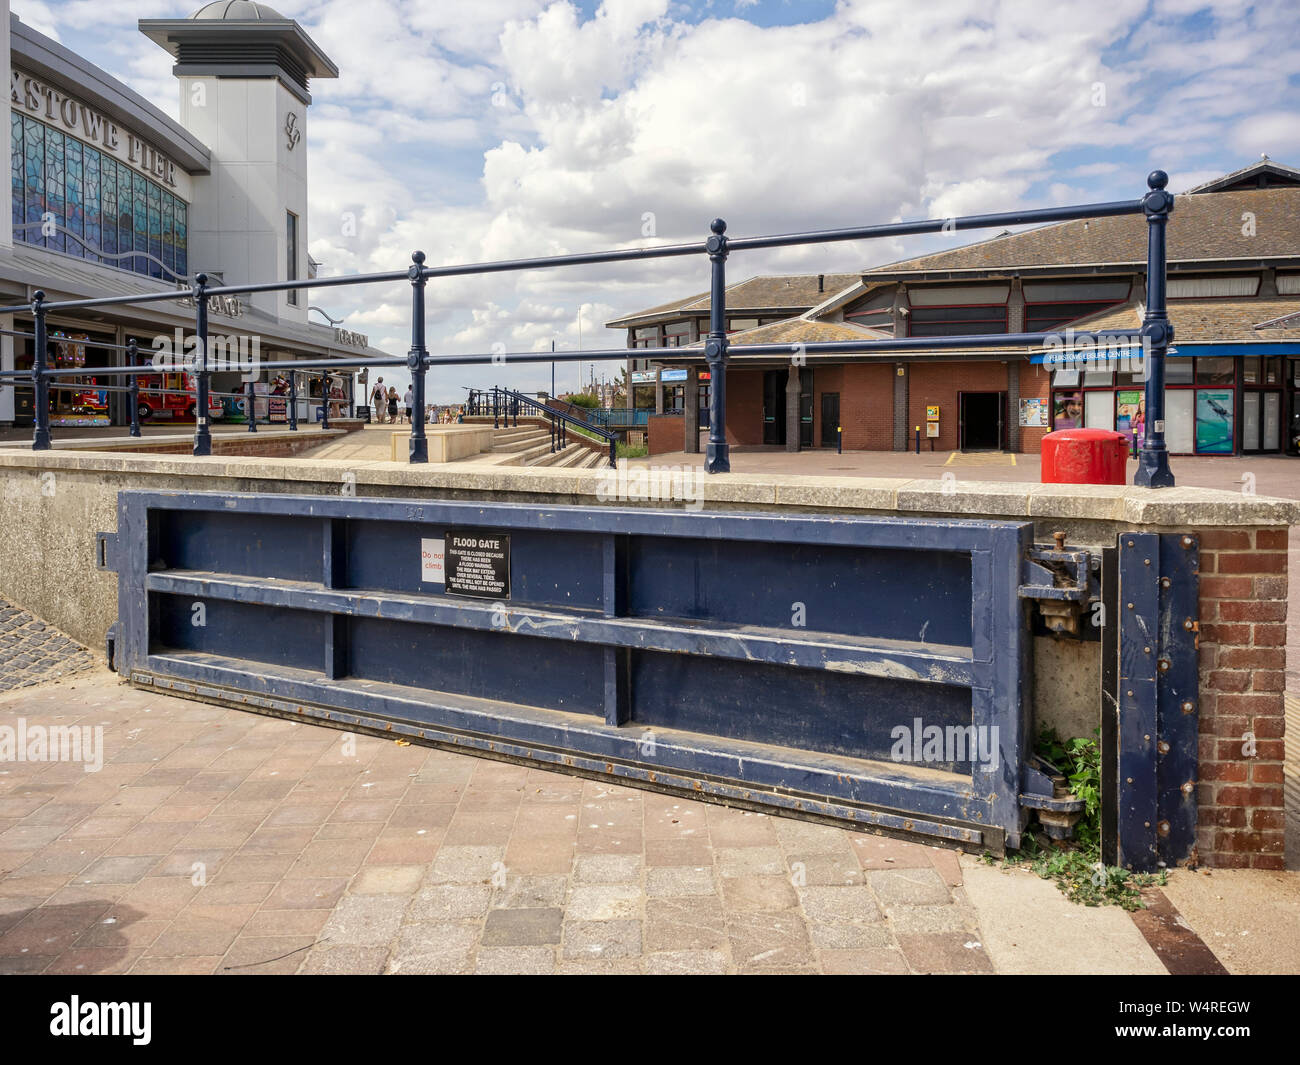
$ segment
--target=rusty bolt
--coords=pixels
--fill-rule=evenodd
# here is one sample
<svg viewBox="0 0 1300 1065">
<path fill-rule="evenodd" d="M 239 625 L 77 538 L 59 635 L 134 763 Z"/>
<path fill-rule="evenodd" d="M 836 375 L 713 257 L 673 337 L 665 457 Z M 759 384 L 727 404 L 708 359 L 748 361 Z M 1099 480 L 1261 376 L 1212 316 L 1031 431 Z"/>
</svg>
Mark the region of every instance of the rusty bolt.
<svg viewBox="0 0 1300 1065">
<path fill-rule="evenodd" d="M 1194 790 L 1194 783 L 1191 781 L 1187 781 L 1181 786 L 1180 790 L 1186 795 L 1190 796 Z"/>
<path fill-rule="evenodd" d="M 1158 823 L 1157 830 L 1159 835 L 1164 836 L 1168 836 L 1170 832 L 1170 824 L 1167 820 L 1163 820 Z"/>
<path fill-rule="evenodd" d="M 1167 672 L 1171 667 L 1171 663 L 1169 659 L 1165 658 L 1158 659 L 1158 670 L 1161 672 Z"/>
<path fill-rule="evenodd" d="M 1196 625 L 1191 618 L 1184 619 L 1183 628 L 1188 631 L 1192 631 Z"/>
<path fill-rule="evenodd" d="M 1131 610 L 1134 609 L 1134 604 L 1130 602 L 1126 604 L 1127 609 Z"/>
<path fill-rule="evenodd" d="M 1166 741 L 1158 741 L 1157 747 L 1158 751 L 1161 755 L 1167 754 L 1170 749 L 1170 744 Z"/>
<path fill-rule="evenodd" d="M 1181 538 L 1181 544 L 1184 549 L 1189 549 L 1195 545 L 1195 541 L 1193 537 L 1186 535 Z"/>
<path fill-rule="evenodd" d="M 1131 548 L 1132 547 L 1134 546 L 1134 541 L 1131 540 L 1127 542 L 1127 546 Z"/>
<path fill-rule="evenodd" d="M 1144 653 L 1149 654 L 1151 653 L 1151 647 L 1149 646 L 1145 646 L 1144 649 Z"/>
<path fill-rule="evenodd" d="M 1195 708 L 1195 704 L 1191 701 L 1184 701 L 1181 708 L 1183 713 L 1185 714 L 1194 712 Z"/>
<path fill-rule="evenodd" d="M 1056 531 L 1052 533 L 1054 539 L 1057 551 L 1062 551 L 1065 549 L 1066 533 L 1063 531 Z"/>
<path fill-rule="evenodd" d="M 1151 563 L 1151 559 L 1145 559 L 1144 562 L 1144 566 L 1150 567 Z"/>
<path fill-rule="evenodd" d="M 1160 587 L 1167 590 L 1171 587 L 1171 583 L 1170 578 L 1166 577 L 1162 577 L 1160 580 Z"/>
<path fill-rule="evenodd" d="M 1151 738 L 1150 734 L 1144 734 L 1144 741 L 1145 741 L 1149 742 Z"/>
</svg>

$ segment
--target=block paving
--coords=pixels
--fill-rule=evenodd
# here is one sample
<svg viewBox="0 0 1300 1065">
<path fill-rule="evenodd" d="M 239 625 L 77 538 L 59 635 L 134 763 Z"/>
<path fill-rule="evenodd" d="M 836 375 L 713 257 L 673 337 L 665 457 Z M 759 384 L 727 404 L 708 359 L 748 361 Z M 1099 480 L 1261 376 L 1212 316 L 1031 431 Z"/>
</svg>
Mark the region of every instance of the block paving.
<svg viewBox="0 0 1300 1065">
<path fill-rule="evenodd" d="M 992 971 L 953 850 L 694 801 L 531 768 L 196 703 L 129 687 L 104 670 L 0 699 L 0 724 L 102 726 L 104 765 L 97 773 L 76 762 L 0 761 L 0 973 L 653 973 L 979 973 Z"/>
<path fill-rule="evenodd" d="M 95 664 L 94 656 L 88 649 L 29 613 L 0 598 L 0 690 L 9 690 L 47 682 L 92 668 Z"/>
</svg>

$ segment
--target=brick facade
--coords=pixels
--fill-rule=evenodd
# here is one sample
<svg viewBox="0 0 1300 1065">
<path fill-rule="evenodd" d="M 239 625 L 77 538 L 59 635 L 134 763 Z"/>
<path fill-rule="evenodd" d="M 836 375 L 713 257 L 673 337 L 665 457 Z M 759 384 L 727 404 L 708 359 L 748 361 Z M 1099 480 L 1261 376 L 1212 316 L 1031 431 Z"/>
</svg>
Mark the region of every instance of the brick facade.
<svg viewBox="0 0 1300 1065">
<path fill-rule="evenodd" d="M 1287 528 L 1208 530 L 1200 533 L 1200 640 L 1198 846 L 1200 861 L 1212 867 L 1285 868 L 1284 835 L 1283 756 L 1287 593 Z"/>
<path fill-rule="evenodd" d="M 652 456 L 660 454 L 680 452 L 684 450 L 685 438 L 685 418 L 681 415 L 651 415 L 647 420 L 647 436 L 648 454 Z"/>
<path fill-rule="evenodd" d="M 1006 392 L 1006 365 L 996 361 L 986 362 L 968 361 L 964 362 L 914 362 L 910 368 L 909 405 L 909 432 L 913 432 L 916 425 L 922 426 L 922 448 L 929 448 L 929 441 L 925 438 L 926 406 L 936 405 L 940 407 L 939 436 L 934 442 L 935 450 L 951 451 L 959 448 L 959 418 L 958 397 L 961 392 Z M 1008 410 L 1008 418 L 1016 415 Z"/>
</svg>

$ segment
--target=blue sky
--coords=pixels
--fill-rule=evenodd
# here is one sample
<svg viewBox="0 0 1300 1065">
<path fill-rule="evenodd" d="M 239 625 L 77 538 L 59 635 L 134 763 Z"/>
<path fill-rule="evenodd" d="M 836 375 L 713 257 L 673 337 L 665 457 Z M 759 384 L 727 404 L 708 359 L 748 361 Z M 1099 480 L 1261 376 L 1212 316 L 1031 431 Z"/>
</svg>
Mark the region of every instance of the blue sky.
<svg viewBox="0 0 1300 1065">
<path fill-rule="evenodd" d="M 1176 191 L 1247 164 L 1263 154 L 1300 166 L 1300 19 L 1291 3 L 1108 0 L 1105 4 L 939 0 L 846 0 L 839 2 L 621 0 L 604 4 L 509 0 L 421 3 L 386 0 L 277 0 L 273 7 L 300 22 L 340 67 L 340 79 L 315 82 L 307 127 L 311 188 L 308 245 L 328 274 L 400 268 L 417 246 L 436 264 L 704 239 L 709 219 L 722 214 L 736 236 L 1137 196 L 1153 165 L 1169 170 Z M 435 353 L 621 346 L 622 334 L 602 328 L 610 317 L 705 289 L 708 263 L 702 259 L 439 282 L 429 287 L 431 347 Z M 111 72 L 174 116 L 178 91 L 168 56 L 137 32 L 136 19 L 187 16 L 199 4 L 149 0 L 13 1 L 18 16 Z M 981 236 L 829 246 L 732 257 L 729 280 L 775 271 L 815 273 L 857 269 Z M 409 345 L 407 293 L 323 294 L 314 301 L 395 353 Z M 461 386 L 493 383 L 483 368 L 441 372 L 429 385 L 436 400 L 457 400 Z M 549 367 L 506 367 L 498 382 L 531 389 L 549 385 Z M 349 213 L 361 220 L 354 236 L 339 221 Z"/>
</svg>

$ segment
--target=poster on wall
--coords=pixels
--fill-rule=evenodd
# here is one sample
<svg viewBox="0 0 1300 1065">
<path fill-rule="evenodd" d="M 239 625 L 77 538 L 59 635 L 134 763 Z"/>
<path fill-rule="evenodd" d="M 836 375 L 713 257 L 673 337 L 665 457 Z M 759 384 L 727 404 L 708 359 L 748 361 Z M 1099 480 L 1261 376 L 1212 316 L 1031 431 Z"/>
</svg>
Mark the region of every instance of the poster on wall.
<svg viewBox="0 0 1300 1065">
<path fill-rule="evenodd" d="M 1067 393 L 1057 393 L 1054 398 L 1053 416 L 1054 420 L 1053 425 L 1056 430 L 1079 428 L 1082 423 L 1082 405 L 1080 393 L 1076 392 Z"/>
<path fill-rule="evenodd" d="M 1024 427 L 1046 428 L 1049 424 L 1047 402 L 1040 398 L 1022 398 L 1019 402 L 1019 426 Z"/>
<path fill-rule="evenodd" d="M 1233 392 L 1229 390 L 1198 390 L 1196 404 L 1196 449 L 1197 453 L 1220 454 L 1232 454 L 1234 438 Z"/>
<path fill-rule="evenodd" d="M 1134 453 L 1142 448 L 1144 441 L 1145 417 L 1145 396 L 1142 390 L 1122 391 L 1117 394 L 1116 419 L 1116 430 L 1126 436 L 1130 451 Z"/>
</svg>

